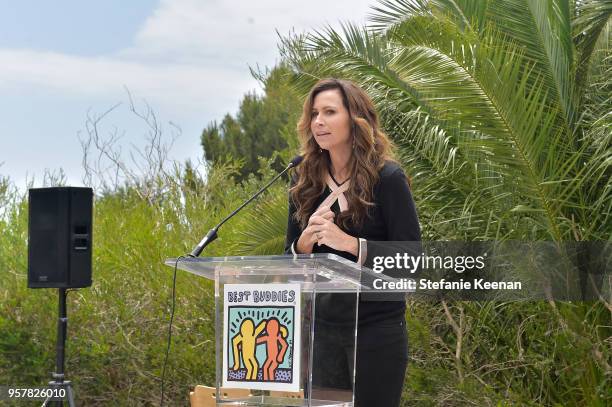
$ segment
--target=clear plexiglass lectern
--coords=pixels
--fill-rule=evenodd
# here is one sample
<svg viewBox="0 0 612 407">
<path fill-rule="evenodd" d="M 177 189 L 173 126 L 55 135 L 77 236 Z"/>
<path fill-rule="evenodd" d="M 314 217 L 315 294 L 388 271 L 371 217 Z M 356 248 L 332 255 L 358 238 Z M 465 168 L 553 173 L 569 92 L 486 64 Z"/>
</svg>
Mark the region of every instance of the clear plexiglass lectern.
<svg viewBox="0 0 612 407">
<path fill-rule="evenodd" d="M 352 406 L 354 399 L 354 369 L 359 293 L 370 289 L 373 279 L 386 278 L 343 258 L 330 254 L 189 258 L 179 261 L 178 268 L 214 281 L 215 298 L 216 370 L 217 405 L 229 406 Z M 176 259 L 168 259 L 165 264 L 173 267 Z"/>
</svg>

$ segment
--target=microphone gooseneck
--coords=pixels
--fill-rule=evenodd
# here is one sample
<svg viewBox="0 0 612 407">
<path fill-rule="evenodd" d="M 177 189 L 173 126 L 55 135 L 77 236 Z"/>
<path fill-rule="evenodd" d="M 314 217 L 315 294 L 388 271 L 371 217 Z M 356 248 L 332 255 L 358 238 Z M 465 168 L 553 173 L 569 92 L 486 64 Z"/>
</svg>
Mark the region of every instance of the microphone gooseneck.
<svg viewBox="0 0 612 407">
<path fill-rule="evenodd" d="M 204 248 L 218 237 L 217 233 L 220 227 L 226 222 L 267 189 L 277 180 L 288 171 L 292 168 L 296 167 L 303 161 L 303 156 L 300 155 L 295 157 L 290 161 L 285 169 L 279 173 L 269 182 L 256 193 L 226 217 L 218 224 L 209 231 L 188 256 L 194 258 L 199 257 Z"/>
</svg>

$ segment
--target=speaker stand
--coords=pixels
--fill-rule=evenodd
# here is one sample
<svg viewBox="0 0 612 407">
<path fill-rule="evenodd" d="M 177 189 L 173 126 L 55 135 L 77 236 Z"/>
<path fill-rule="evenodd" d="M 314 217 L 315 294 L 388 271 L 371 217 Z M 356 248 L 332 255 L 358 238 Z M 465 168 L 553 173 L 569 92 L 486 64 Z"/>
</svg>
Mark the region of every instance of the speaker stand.
<svg viewBox="0 0 612 407">
<path fill-rule="evenodd" d="M 67 324 L 66 289 L 64 288 L 58 288 L 59 296 L 59 313 L 57 329 L 56 363 L 56 372 L 52 374 L 54 380 L 49 382 L 49 387 L 53 389 L 65 389 L 65 395 L 68 399 L 68 407 L 75 407 L 74 398 L 71 381 L 64 381 L 65 347 L 67 332 Z M 63 401 L 56 401 L 56 406 L 62 406 L 64 405 Z M 42 405 L 44 407 L 49 405 L 48 403 L 50 399 L 49 397 Z"/>
</svg>

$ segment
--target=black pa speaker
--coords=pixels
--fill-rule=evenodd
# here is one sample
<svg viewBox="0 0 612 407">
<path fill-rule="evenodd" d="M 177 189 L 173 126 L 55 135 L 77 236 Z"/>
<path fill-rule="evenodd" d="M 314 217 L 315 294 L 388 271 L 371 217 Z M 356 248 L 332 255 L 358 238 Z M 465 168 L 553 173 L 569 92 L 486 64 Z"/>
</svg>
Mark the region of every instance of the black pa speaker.
<svg viewBox="0 0 612 407">
<path fill-rule="evenodd" d="M 91 188 L 71 187 L 55 187 L 51 188 L 33 188 L 29 190 L 28 288 L 80 288 L 90 286 L 92 282 L 92 210 L 93 192 Z"/>
</svg>

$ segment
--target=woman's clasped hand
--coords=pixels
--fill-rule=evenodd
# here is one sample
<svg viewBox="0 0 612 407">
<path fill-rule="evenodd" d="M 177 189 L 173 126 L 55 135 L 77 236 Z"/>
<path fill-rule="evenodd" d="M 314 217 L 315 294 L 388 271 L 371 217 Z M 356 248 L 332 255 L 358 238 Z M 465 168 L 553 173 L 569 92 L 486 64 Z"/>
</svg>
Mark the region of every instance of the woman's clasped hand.
<svg viewBox="0 0 612 407">
<path fill-rule="evenodd" d="M 308 223 L 297 243 L 297 248 L 300 253 L 311 253 L 315 243 L 320 246 L 325 245 L 336 250 L 356 253 L 358 242 L 356 238 L 349 235 L 340 229 L 334 222 L 335 215 L 329 206 L 321 206 L 318 210 L 313 213 L 309 219 Z"/>
</svg>

